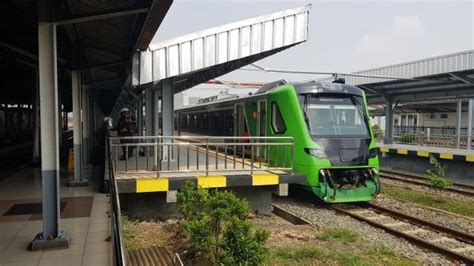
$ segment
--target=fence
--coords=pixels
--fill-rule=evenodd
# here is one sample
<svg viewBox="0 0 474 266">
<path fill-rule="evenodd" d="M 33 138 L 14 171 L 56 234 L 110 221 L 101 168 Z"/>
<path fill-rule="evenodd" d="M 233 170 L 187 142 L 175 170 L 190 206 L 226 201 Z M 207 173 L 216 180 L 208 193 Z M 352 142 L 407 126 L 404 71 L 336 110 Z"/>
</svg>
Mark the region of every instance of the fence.
<svg viewBox="0 0 474 266">
<path fill-rule="evenodd" d="M 202 172 L 206 175 L 217 172 L 253 172 L 257 170 L 272 171 L 279 171 L 292 173 L 294 165 L 294 141 L 292 137 L 236 137 L 192 136 L 150 136 L 146 137 L 110 137 L 110 146 L 116 172 L 127 172 L 154 171 L 158 177 L 162 173 L 191 172 Z M 136 152 L 136 156 L 129 157 L 128 154 Z M 118 159 L 120 154 L 122 158 Z"/>
<path fill-rule="evenodd" d="M 394 143 L 409 144 L 428 146 L 444 147 L 453 148 L 464 148 L 464 149 L 468 147 L 468 140 L 469 140 L 466 129 L 463 130 L 459 136 L 455 133 L 455 129 L 439 128 L 395 128 L 394 133 Z"/>
</svg>

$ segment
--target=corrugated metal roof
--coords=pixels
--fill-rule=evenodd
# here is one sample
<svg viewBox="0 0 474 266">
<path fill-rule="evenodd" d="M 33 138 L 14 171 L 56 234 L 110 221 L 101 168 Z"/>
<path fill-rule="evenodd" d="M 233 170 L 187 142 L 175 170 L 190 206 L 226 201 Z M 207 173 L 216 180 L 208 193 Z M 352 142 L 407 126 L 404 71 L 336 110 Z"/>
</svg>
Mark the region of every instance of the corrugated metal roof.
<svg viewBox="0 0 474 266">
<path fill-rule="evenodd" d="M 182 81 L 188 81 L 186 87 L 194 85 L 198 82 L 206 81 L 191 75 L 200 75 L 199 71 L 220 68 L 212 73 L 207 72 L 206 80 L 232 71 L 240 67 L 307 40 L 308 24 L 308 18 L 310 6 L 306 6 L 290 9 L 205 30 L 182 36 L 153 45 L 146 51 L 136 53 L 133 61 L 133 75 L 132 84 L 136 86 L 155 83 L 160 80 L 173 77 Z M 182 85 L 178 90 L 186 89 Z M 228 65 L 232 62 L 237 64 Z"/>
<path fill-rule="evenodd" d="M 465 51 L 417 60 L 403 63 L 390 65 L 361 71 L 353 72 L 359 74 L 385 76 L 391 76 L 408 78 L 433 75 L 450 72 L 461 71 L 470 69 L 474 69 L 474 49 Z M 365 84 L 384 81 L 389 81 L 386 79 L 359 77 L 350 77 L 346 77 L 346 83 L 354 85 Z"/>
</svg>

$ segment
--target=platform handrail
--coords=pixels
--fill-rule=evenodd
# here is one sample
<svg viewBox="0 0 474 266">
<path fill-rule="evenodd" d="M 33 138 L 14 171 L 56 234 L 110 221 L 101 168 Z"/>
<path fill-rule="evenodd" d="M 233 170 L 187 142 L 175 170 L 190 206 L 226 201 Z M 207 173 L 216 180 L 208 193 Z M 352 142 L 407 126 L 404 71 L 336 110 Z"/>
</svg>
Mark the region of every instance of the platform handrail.
<svg viewBox="0 0 474 266">
<path fill-rule="evenodd" d="M 294 166 L 294 137 L 269 137 L 261 136 L 257 137 L 215 136 L 125 136 L 123 137 L 109 137 L 109 144 L 112 149 L 113 159 L 116 171 L 128 173 L 143 170 L 156 172 L 158 178 L 163 173 L 190 172 L 205 172 L 206 176 L 214 172 L 248 172 L 252 174 L 256 171 L 280 171 L 292 174 Z M 125 167 L 118 167 L 118 153 L 122 153 Z M 133 162 L 129 162 L 129 156 L 135 148 L 137 152 Z M 190 153 L 191 149 L 195 153 L 193 167 L 190 164 Z M 146 166 L 138 160 L 140 152 L 146 160 Z M 214 166 L 209 159 L 210 156 L 214 158 Z M 181 153 L 184 153 L 184 161 L 182 165 Z M 153 156 L 153 168 L 149 161 Z M 175 163 L 175 167 L 171 167 L 171 161 Z M 219 168 L 219 160 L 222 164 Z M 200 156 L 202 160 L 200 165 Z"/>
<path fill-rule="evenodd" d="M 116 180 L 114 166 L 112 162 L 112 155 L 110 145 L 110 129 L 108 124 L 106 122 L 106 142 L 105 140 L 107 162 L 106 163 L 108 168 L 110 191 L 111 217 L 112 226 L 113 232 L 112 239 L 114 247 L 113 251 L 114 259 L 114 265 L 124 266 L 127 264 L 124 246 L 123 231 L 122 219 L 119 196 L 119 193 Z"/>
</svg>

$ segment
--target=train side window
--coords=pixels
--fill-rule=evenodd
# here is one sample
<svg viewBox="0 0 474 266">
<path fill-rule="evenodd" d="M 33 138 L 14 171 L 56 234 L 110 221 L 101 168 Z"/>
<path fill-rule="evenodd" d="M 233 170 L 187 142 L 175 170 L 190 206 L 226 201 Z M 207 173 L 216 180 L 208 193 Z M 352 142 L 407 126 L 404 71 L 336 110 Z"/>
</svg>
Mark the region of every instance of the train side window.
<svg viewBox="0 0 474 266">
<path fill-rule="evenodd" d="M 276 102 L 272 102 L 272 128 L 275 133 L 280 134 L 285 133 L 287 129 L 280 110 Z"/>
</svg>

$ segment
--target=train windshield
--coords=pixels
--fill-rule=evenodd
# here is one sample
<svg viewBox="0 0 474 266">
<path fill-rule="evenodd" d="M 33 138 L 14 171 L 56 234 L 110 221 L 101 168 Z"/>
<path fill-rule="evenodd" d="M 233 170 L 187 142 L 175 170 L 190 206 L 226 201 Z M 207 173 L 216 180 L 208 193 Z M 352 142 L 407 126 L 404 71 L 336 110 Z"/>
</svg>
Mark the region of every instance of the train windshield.
<svg viewBox="0 0 474 266">
<path fill-rule="evenodd" d="M 312 135 L 316 136 L 353 137 L 365 137 L 370 138 L 367 123 L 367 118 L 362 97 L 353 95 L 323 95 L 307 94 L 300 98 L 306 118 L 307 123 Z"/>
</svg>

